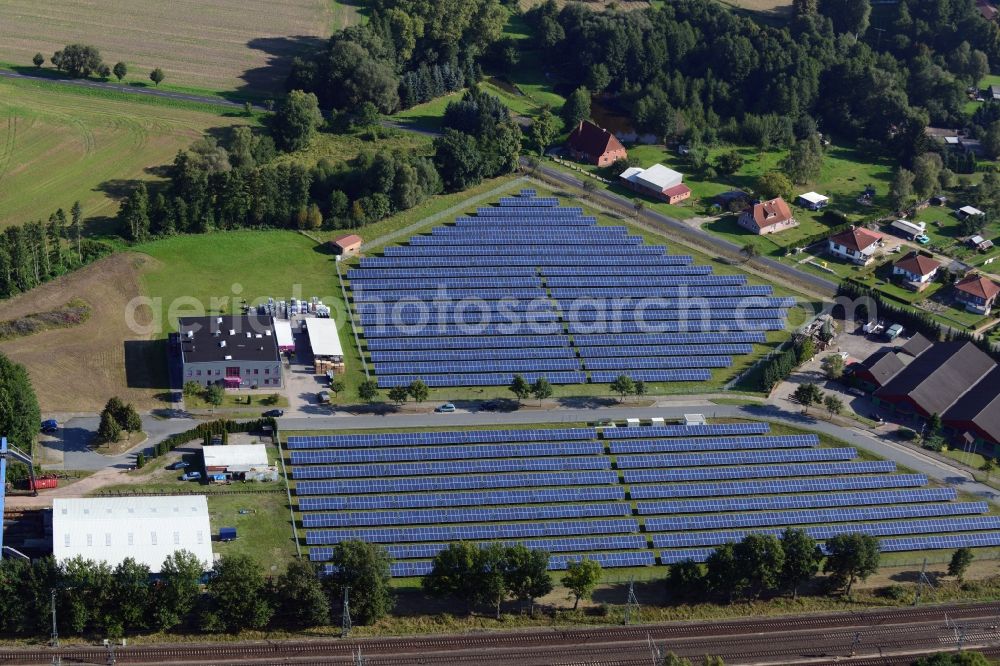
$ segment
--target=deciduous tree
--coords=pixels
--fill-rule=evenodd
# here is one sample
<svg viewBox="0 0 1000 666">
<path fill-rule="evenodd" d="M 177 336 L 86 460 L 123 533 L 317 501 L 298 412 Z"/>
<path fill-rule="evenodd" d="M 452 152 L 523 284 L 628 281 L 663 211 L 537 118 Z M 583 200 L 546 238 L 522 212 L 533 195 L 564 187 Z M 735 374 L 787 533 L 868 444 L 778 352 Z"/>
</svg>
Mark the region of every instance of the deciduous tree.
<svg viewBox="0 0 1000 666">
<path fill-rule="evenodd" d="M 407 388 L 407 392 L 414 400 L 418 404 L 426 400 L 429 396 L 429 389 L 426 383 L 418 379 L 412 382 Z"/>
<path fill-rule="evenodd" d="M 390 586 L 390 573 L 391 559 L 387 551 L 382 546 L 355 540 L 342 541 L 335 547 L 331 561 L 335 569 L 333 573 L 323 579 L 330 598 L 331 606 L 338 607 L 342 598 L 344 588 L 349 587 L 349 603 L 353 622 L 365 625 L 374 623 L 389 613 L 395 604 L 395 599 Z"/>
<path fill-rule="evenodd" d="M 635 384 L 631 377 L 623 374 L 617 377 L 610 385 L 611 390 L 619 395 L 619 402 L 622 402 L 628 395 L 632 395 L 635 391 Z"/>
<path fill-rule="evenodd" d="M 781 543 L 784 554 L 784 560 L 779 577 L 780 584 L 783 588 L 791 592 L 793 598 L 797 598 L 798 590 L 801 585 L 811 579 L 818 572 L 823 555 L 816 541 L 803 530 L 799 529 L 788 528 L 781 534 Z"/>
<path fill-rule="evenodd" d="M 226 554 L 216 561 L 206 587 L 207 601 L 201 617 L 201 626 L 204 631 L 233 633 L 248 629 L 260 629 L 266 627 L 274 613 L 269 587 L 257 562 L 247 555 Z"/>
<path fill-rule="evenodd" d="M 278 618 L 294 628 L 301 629 L 328 624 L 330 620 L 330 603 L 320 581 L 316 566 L 311 562 L 304 560 L 292 560 L 277 581 L 276 590 L 279 611 Z"/>
<path fill-rule="evenodd" d="M 563 585 L 569 590 L 574 602 L 573 610 L 577 610 L 580 599 L 590 599 L 594 589 L 600 581 L 602 573 L 602 567 L 598 562 L 585 557 L 578 561 L 569 561 L 567 570 L 562 580 Z"/>
<path fill-rule="evenodd" d="M 521 374 L 515 374 L 509 389 L 517 398 L 519 403 L 530 395 L 531 391 L 531 386 Z"/>
<path fill-rule="evenodd" d="M 323 120 L 316 95 L 298 90 L 292 90 L 279 107 L 272 120 L 272 134 L 279 149 L 289 152 L 298 151 L 309 146 Z"/>
<path fill-rule="evenodd" d="M 962 547 L 955 551 L 949 563 L 947 572 L 949 576 L 955 577 L 960 581 L 962 581 L 966 572 L 974 559 L 973 551 L 967 547 Z"/>
<path fill-rule="evenodd" d="M 198 600 L 201 579 L 204 566 L 192 552 L 184 550 L 179 550 L 166 557 L 153 592 L 153 602 L 151 606 L 152 619 L 155 627 L 161 630 L 173 629 L 187 622 Z"/>
<path fill-rule="evenodd" d="M 161 68 L 154 68 L 149 75 L 150 80 L 157 86 L 165 79 L 165 74 Z"/>
<path fill-rule="evenodd" d="M 880 559 L 880 545 L 877 537 L 859 533 L 836 535 L 826 541 L 827 557 L 823 570 L 832 575 L 835 584 L 846 585 L 845 594 L 849 595 L 856 580 L 864 580 L 878 571 Z"/>
</svg>

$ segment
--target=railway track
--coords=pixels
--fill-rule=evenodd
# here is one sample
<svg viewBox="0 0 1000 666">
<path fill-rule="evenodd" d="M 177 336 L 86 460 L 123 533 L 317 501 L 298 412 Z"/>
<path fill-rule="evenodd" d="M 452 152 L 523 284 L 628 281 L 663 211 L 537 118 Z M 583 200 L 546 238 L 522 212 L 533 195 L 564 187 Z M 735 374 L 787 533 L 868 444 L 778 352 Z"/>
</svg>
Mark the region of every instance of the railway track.
<svg viewBox="0 0 1000 666">
<path fill-rule="evenodd" d="M 418 664 L 465 664 L 537 666 L 586 664 L 596 666 L 650 664 L 651 648 L 673 651 L 682 656 L 699 658 L 705 654 L 720 654 L 729 664 L 804 663 L 842 663 L 852 650 L 873 664 L 910 663 L 890 656 L 914 650 L 932 651 L 956 649 L 959 638 L 954 628 L 956 621 L 963 631 L 962 642 L 967 646 L 1000 651 L 1000 603 L 994 603 L 737 621 L 581 629 L 471 634 L 464 635 L 373 639 L 266 641 L 232 644 L 209 644 L 142 646 L 116 649 L 115 656 L 117 663 L 149 664 L 306 663 L 350 664 L 352 651 L 361 649 L 369 666 L 412 666 Z M 64 664 L 108 664 L 108 651 L 97 646 L 58 649 L 0 650 L 0 665 L 50 664 L 57 655 Z M 875 654 L 891 655 L 879 662 Z"/>
</svg>

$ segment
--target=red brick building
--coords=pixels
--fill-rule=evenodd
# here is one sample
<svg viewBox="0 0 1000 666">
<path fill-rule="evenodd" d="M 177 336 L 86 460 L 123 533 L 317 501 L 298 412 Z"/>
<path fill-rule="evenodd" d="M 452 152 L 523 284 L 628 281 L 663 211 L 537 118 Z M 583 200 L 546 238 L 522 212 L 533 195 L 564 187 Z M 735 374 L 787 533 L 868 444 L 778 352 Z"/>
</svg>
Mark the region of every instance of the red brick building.
<svg viewBox="0 0 1000 666">
<path fill-rule="evenodd" d="M 567 148 L 574 159 L 593 164 L 600 167 L 609 166 L 618 160 L 627 158 L 627 150 L 612 133 L 588 121 L 581 121 L 568 137 Z"/>
</svg>

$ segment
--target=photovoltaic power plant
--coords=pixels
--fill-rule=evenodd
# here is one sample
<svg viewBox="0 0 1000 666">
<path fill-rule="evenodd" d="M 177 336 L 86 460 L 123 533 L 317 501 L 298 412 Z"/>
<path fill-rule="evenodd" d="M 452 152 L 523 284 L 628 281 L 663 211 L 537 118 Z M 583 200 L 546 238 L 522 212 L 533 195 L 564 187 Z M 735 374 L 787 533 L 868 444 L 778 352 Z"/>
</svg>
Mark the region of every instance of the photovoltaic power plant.
<svg viewBox="0 0 1000 666">
<path fill-rule="evenodd" d="M 668 254 L 666 247 L 647 245 L 623 226 L 601 226 L 579 208 L 559 206 L 558 199 L 523 190 L 519 196 L 501 198 L 497 205 L 479 208 L 474 216 L 466 216 L 410 239 L 406 245 L 385 247 L 382 256 L 365 257 L 346 274 L 355 315 L 380 388 L 403 387 L 420 378 L 430 387 L 507 385 L 517 373 L 530 382 L 544 376 L 551 384 L 610 383 L 623 374 L 648 382 L 700 382 L 732 367 L 734 357 L 753 353 L 753 345 L 767 342 L 767 332 L 784 330 L 788 308 L 795 305 L 794 299 L 774 297 L 770 286 L 748 285 L 744 275 L 715 275 L 711 266 L 694 265 L 691 256 Z"/>
<path fill-rule="evenodd" d="M 291 436 L 287 442 L 297 510 L 311 561 L 329 562 L 336 544 L 352 538 L 383 545 L 391 556 L 393 576 L 423 576 L 431 570 L 433 556 L 453 542 L 521 544 L 550 552 L 549 569 L 565 569 L 568 562 L 587 557 L 609 567 L 668 565 L 687 559 L 702 561 L 717 547 L 755 533 L 779 536 L 787 528 L 801 528 L 820 542 L 838 535 L 859 532 L 879 537 L 883 552 L 1000 545 L 1000 516 L 989 516 L 986 503 L 961 501 L 953 488 L 929 486 L 925 475 L 896 473 L 894 462 L 861 460 L 854 448 L 825 446 L 815 434 L 780 434 L 761 422 L 586 428 L 561 428 Z"/>
</svg>

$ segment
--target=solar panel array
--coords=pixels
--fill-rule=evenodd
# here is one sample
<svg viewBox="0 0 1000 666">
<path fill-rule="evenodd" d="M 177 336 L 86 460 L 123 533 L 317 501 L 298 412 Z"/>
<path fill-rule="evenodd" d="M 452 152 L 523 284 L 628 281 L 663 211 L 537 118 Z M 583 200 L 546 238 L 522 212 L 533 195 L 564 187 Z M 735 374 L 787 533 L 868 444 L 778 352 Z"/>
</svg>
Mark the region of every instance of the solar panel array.
<svg viewBox="0 0 1000 666">
<path fill-rule="evenodd" d="M 711 266 L 694 265 L 690 256 L 669 254 L 665 246 L 647 245 L 623 226 L 601 226 L 579 208 L 559 206 L 556 199 L 525 192 L 478 209 L 475 216 L 458 217 L 454 224 L 435 227 L 404 245 L 385 247 L 382 256 L 366 257 L 346 274 L 359 323 L 381 388 L 405 386 L 418 379 L 433 387 L 506 385 L 519 373 L 531 383 L 544 376 L 551 384 L 610 383 L 622 374 L 648 382 L 698 382 L 710 379 L 713 371 L 731 368 L 734 356 L 752 353 L 752 344 L 765 342 L 767 332 L 781 330 L 794 299 L 772 297 L 770 286 L 748 286 L 745 275 L 715 275 Z M 567 354 L 538 354 L 539 349 L 563 349 Z M 690 342 L 699 348 L 673 347 Z"/>
<path fill-rule="evenodd" d="M 585 556 L 607 567 L 645 566 L 708 558 L 713 548 L 753 533 L 780 535 L 787 527 L 800 528 L 821 542 L 839 534 L 861 532 L 879 537 L 884 551 L 1000 544 L 1000 516 L 990 516 L 985 502 L 959 502 L 954 488 L 927 487 L 927 478 L 918 474 L 896 474 L 892 461 L 859 461 L 855 449 L 821 447 L 817 436 L 772 434 L 766 422 L 605 428 L 526 429 L 301 436 L 288 438 L 298 511 L 312 561 L 329 562 L 335 544 L 354 538 L 385 545 L 393 560 L 393 576 L 425 575 L 433 557 L 451 542 L 520 544 L 550 551 L 549 569 L 558 570 Z"/>
</svg>

